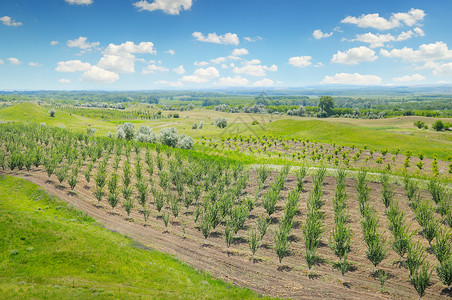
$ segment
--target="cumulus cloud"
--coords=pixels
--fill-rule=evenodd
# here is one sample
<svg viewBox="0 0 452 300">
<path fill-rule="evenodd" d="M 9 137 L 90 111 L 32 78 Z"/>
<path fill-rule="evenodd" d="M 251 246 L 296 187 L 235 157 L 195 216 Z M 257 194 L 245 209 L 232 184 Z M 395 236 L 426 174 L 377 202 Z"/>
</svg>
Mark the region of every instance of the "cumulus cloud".
<svg viewBox="0 0 452 300">
<path fill-rule="evenodd" d="M 64 0 L 68 3 L 72 5 L 89 5 L 93 3 L 93 0 Z"/>
<path fill-rule="evenodd" d="M 174 15 L 179 15 L 181 11 L 188 10 L 192 7 L 192 0 L 154 0 L 153 2 L 149 2 L 144 0 L 133 3 L 133 5 L 141 11 L 145 10 L 150 12 L 160 10 L 167 14 Z"/>
<path fill-rule="evenodd" d="M 298 67 L 303 68 L 311 65 L 312 64 L 311 61 L 312 57 L 310 56 L 298 56 L 294 57 L 291 57 L 288 62 L 290 64 L 296 67 Z"/>
<path fill-rule="evenodd" d="M 240 56 L 249 54 L 249 51 L 247 49 L 243 48 L 237 48 L 233 50 L 231 54 L 233 56 Z"/>
<path fill-rule="evenodd" d="M 7 26 L 11 26 L 16 27 L 21 26 L 24 24 L 21 22 L 17 22 L 10 17 L 8 16 L 4 16 L 0 18 L 0 20 L 3 24 Z"/>
<path fill-rule="evenodd" d="M 169 70 L 169 69 L 163 66 L 155 65 L 156 64 L 151 64 L 147 66 L 142 70 L 142 74 L 150 74 L 158 72 L 168 72 Z"/>
<path fill-rule="evenodd" d="M 312 34 L 315 39 L 320 39 L 327 38 L 333 35 L 333 32 L 329 33 L 323 33 L 320 29 L 316 29 Z"/>
<path fill-rule="evenodd" d="M 397 77 L 393 78 L 393 81 L 396 82 L 402 83 L 406 82 L 421 81 L 426 79 L 426 77 L 419 74 L 414 74 L 412 75 L 406 75 L 401 77 Z"/>
<path fill-rule="evenodd" d="M 232 87 L 244 86 L 248 85 L 249 81 L 248 79 L 237 75 L 238 76 L 230 77 L 224 77 L 220 78 L 216 84 L 222 86 L 234 86 Z"/>
<path fill-rule="evenodd" d="M 101 68 L 97 66 L 92 66 L 91 68 L 82 75 L 82 80 L 85 81 L 89 81 L 97 83 L 105 83 L 107 84 L 112 83 L 118 80 L 119 79 L 119 75 L 115 73 Z"/>
<path fill-rule="evenodd" d="M 238 45 L 239 43 L 239 39 L 236 33 L 227 33 L 223 35 L 218 35 L 215 33 L 210 33 L 206 36 L 204 36 L 204 34 L 200 32 L 195 32 L 191 35 L 199 41 L 219 44 L 230 45 Z"/>
<path fill-rule="evenodd" d="M 182 65 L 179 66 L 173 69 L 174 72 L 180 75 L 185 74 L 186 71 L 185 70 L 184 66 Z"/>
<path fill-rule="evenodd" d="M 10 64 L 15 65 L 19 65 L 23 63 L 19 60 L 20 59 L 13 57 L 9 57 L 11 58 L 7 58 L 10 63 Z"/>
<path fill-rule="evenodd" d="M 452 63 L 445 63 L 443 64 L 438 64 L 433 71 L 433 74 L 437 76 L 452 76 Z"/>
<path fill-rule="evenodd" d="M 87 37 L 79 37 L 79 38 L 72 40 L 68 40 L 68 42 L 66 43 L 68 47 L 74 47 L 86 50 L 97 47 L 101 44 L 98 42 L 89 43 L 87 40 Z"/>
<path fill-rule="evenodd" d="M 71 80 L 63 78 L 62 78 L 58 80 L 60 81 L 58 82 L 65 84 L 71 83 Z"/>
<path fill-rule="evenodd" d="M 50 44 L 51 46 L 55 46 L 56 45 L 60 43 L 57 41 L 51 41 Z"/>
<path fill-rule="evenodd" d="M 332 63 L 337 63 L 350 65 L 354 65 L 358 64 L 362 62 L 370 62 L 375 60 L 378 58 L 375 54 L 375 51 L 366 47 L 363 46 L 359 47 L 350 49 L 345 52 L 338 51 L 336 54 L 334 54 L 331 60 Z"/>
<path fill-rule="evenodd" d="M 171 49 L 168 50 L 164 52 L 167 53 L 171 55 L 175 55 L 175 50 Z"/>
<path fill-rule="evenodd" d="M 62 61 L 57 63 L 57 67 L 54 69 L 58 72 L 69 72 L 86 71 L 90 69 L 91 68 L 91 64 L 82 62 L 83 61 L 77 60 L 72 60 L 68 61 Z"/>
<path fill-rule="evenodd" d="M 4 64 L 4 62 L 1 58 L 0 60 L 0 65 L 3 64 Z"/>
<path fill-rule="evenodd" d="M 257 59 L 254 59 L 249 61 L 245 61 L 241 67 L 234 67 L 233 72 L 237 74 L 243 74 L 258 77 L 262 77 L 266 76 L 266 71 L 275 72 L 279 69 L 278 68 L 274 63 L 272 66 L 261 65 L 261 61 Z"/>
<path fill-rule="evenodd" d="M 136 56 L 133 54 L 156 54 L 156 51 L 152 42 L 143 42 L 136 44 L 130 41 L 128 41 L 119 45 L 111 44 L 104 50 L 103 55 L 98 64 L 99 67 L 108 70 L 115 72 L 122 73 L 135 73 L 134 65 L 135 67 Z"/>
<path fill-rule="evenodd" d="M 348 16 L 340 22 L 343 23 L 354 24 L 361 28 L 373 28 L 381 30 L 387 30 L 399 27 L 405 25 L 410 26 L 414 25 L 420 21 L 422 21 L 426 14 L 423 10 L 417 9 L 412 9 L 408 12 L 404 13 L 393 13 L 389 19 L 382 17 L 377 13 L 371 14 L 363 14 L 358 17 Z"/>
<path fill-rule="evenodd" d="M 452 50 L 449 50 L 447 44 L 443 42 L 439 41 L 439 42 L 428 44 L 424 44 L 419 46 L 418 50 L 414 50 L 410 48 L 405 47 L 401 49 L 394 49 L 390 51 L 384 49 L 380 50 L 380 55 L 387 57 L 393 57 L 400 58 L 405 61 L 410 62 L 425 62 L 430 61 L 441 60 L 452 59 Z"/>
<path fill-rule="evenodd" d="M 255 82 L 253 84 L 254 87 L 265 87 L 272 86 L 274 83 L 274 81 L 270 79 L 266 78 L 263 79 Z"/>
<path fill-rule="evenodd" d="M 362 75 L 358 73 L 338 73 L 333 76 L 325 76 L 321 83 L 324 84 L 335 84 L 358 85 L 376 85 L 380 84 L 382 80 L 379 76 L 373 75 Z"/>
<path fill-rule="evenodd" d="M 187 75 L 182 77 L 181 80 L 182 81 L 196 83 L 204 83 L 210 81 L 211 79 L 219 77 L 220 75 L 219 70 L 214 67 L 209 67 L 207 68 L 200 68 L 195 70 L 193 74 L 194 75 Z"/>
<path fill-rule="evenodd" d="M 403 41 L 411 38 L 415 36 L 423 36 L 425 35 L 422 29 L 417 27 L 412 30 L 407 31 L 403 32 L 396 36 L 394 36 L 391 34 L 381 34 L 377 33 L 377 34 L 370 33 L 360 34 L 356 35 L 356 38 L 349 41 L 356 41 L 361 42 L 368 43 L 370 48 L 383 47 L 385 43 L 395 41 Z"/>
</svg>

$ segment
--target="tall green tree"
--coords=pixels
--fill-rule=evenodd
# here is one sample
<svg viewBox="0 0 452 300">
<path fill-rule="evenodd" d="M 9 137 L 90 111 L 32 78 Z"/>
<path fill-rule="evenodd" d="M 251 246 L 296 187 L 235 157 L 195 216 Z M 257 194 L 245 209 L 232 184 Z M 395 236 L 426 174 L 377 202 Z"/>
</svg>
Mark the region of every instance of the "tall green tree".
<svg viewBox="0 0 452 300">
<path fill-rule="evenodd" d="M 321 110 L 325 111 L 328 115 L 332 115 L 333 113 L 334 105 L 334 101 L 332 97 L 330 96 L 321 96 L 319 100 L 318 106 Z"/>
</svg>

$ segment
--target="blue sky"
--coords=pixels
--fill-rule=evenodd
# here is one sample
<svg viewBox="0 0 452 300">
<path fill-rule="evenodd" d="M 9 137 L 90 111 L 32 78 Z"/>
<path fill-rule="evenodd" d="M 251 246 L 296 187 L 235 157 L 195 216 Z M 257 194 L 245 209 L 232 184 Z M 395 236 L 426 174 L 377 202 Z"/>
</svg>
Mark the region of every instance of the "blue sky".
<svg viewBox="0 0 452 300">
<path fill-rule="evenodd" d="M 452 83 L 452 43 L 449 28 L 452 28 L 452 2 L 447 0 L 427 1 L 376 1 L 227 0 L 17 0 L 2 0 L 0 4 L 0 90 L 21 89 L 25 90 L 48 89 L 76 90 L 83 89 L 122 90 L 177 89 L 196 89 L 234 87 L 299 87 L 315 85 L 347 84 L 366 85 L 407 85 Z"/>
</svg>

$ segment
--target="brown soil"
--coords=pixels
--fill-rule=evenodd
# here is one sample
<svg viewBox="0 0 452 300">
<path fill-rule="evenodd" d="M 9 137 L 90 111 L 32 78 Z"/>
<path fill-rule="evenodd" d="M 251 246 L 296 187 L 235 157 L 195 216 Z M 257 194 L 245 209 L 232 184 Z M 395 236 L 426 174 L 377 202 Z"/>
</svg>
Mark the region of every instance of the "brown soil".
<svg viewBox="0 0 452 300">
<path fill-rule="evenodd" d="M 261 294 L 300 299 L 325 298 L 334 299 L 383 299 L 387 298 L 406 299 L 418 299 L 417 294 L 409 281 L 407 269 L 396 264 L 399 259 L 393 250 L 389 250 L 389 256 L 378 267 L 389 274 L 385 287 L 385 292 L 381 292 L 378 279 L 373 277 L 373 267 L 366 258 L 362 234 L 354 180 L 347 179 L 348 202 L 351 218 L 351 228 L 353 233 L 352 248 L 349 258 L 354 268 L 345 275 L 345 284 L 340 283 L 340 272 L 331 266 L 337 260 L 327 245 L 333 226 L 333 209 L 331 200 L 335 189 L 335 178 L 327 177 L 324 183 L 324 194 L 325 206 L 321 207 L 325 214 L 324 225 L 325 229 L 318 254 L 323 261 L 313 269 L 313 278 L 307 278 L 307 266 L 304 259 L 304 245 L 301 224 L 305 219 L 307 192 L 312 189 L 312 179 L 307 177 L 301 199 L 300 210 L 291 236 L 290 255 L 283 260 L 282 267 L 278 268 L 278 260 L 273 248 L 273 230 L 277 228 L 277 220 L 281 218 L 284 203 L 280 201 L 272 223 L 253 261 L 247 242 L 250 228 L 254 228 L 256 219 L 264 211 L 260 204 L 253 210 L 244 230 L 240 231 L 234 243 L 227 252 L 222 233 L 224 227 L 221 223 L 206 241 L 194 223 L 193 208 L 187 211 L 183 207 L 179 217 L 169 225 L 169 233 L 165 233 L 163 221 L 158 217 L 155 207 L 151 206 L 151 217 L 145 225 L 139 209 L 135 207 L 129 220 L 123 208 L 118 206 L 114 214 L 104 199 L 101 207 L 97 207 L 97 201 L 93 195 L 93 183 L 88 185 L 81 174 L 74 194 L 66 187 L 62 188 L 54 176 L 49 181 L 44 169 L 32 169 L 28 175 L 25 171 L 1 171 L 0 174 L 7 174 L 24 178 L 38 185 L 94 218 L 108 229 L 130 237 L 149 247 L 172 255 L 197 269 L 211 274 L 215 277 L 243 287 L 247 287 Z M 388 228 L 388 222 L 380 196 L 380 183 L 370 183 L 372 204 L 380 216 L 380 229 L 389 241 L 393 240 Z M 439 281 L 435 271 L 432 275 L 432 284 L 426 291 L 425 299 L 444 299 L 452 295 Z M 412 222 L 412 229 L 419 228 L 409 207 L 402 188 L 396 187 L 395 199 L 406 213 L 408 222 Z M 289 190 L 297 184 L 294 175 L 289 175 L 283 194 L 284 200 Z M 247 190 L 252 196 L 256 187 L 256 174 L 252 172 Z M 428 260 L 433 266 L 438 263 L 429 249 Z M 182 237 L 182 222 L 187 223 L 186 238 Z M 272 174 L 266 182 L 272 182 L 277 174 Z M 429 245 L 421 235 L 414 237 Z"/>
</svg>

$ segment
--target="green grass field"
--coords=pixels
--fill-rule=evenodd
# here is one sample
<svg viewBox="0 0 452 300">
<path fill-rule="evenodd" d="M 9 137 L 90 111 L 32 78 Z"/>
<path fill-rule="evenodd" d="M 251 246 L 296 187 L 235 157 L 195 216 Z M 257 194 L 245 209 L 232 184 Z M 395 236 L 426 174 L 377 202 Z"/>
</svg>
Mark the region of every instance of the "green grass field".
<svg viewBox="0 0 452 300">
<path fill-rule="evenodd" d="M 198 272 L 168 255 L 151 250 L 143 250 L 135 247 L 133 241 L 100 226 L 91 218 L 78 211 L 70 208 L 62 201 L 49 195 L 35 185 L 22 179 L 4 176 L 0 178 L 0 298 L 5 299 L 151 299 L 159 298 L 196 299 L 246 299 L 257 298 L 256 294 L 248 290 L 237 288 Z"/>
</svg>

